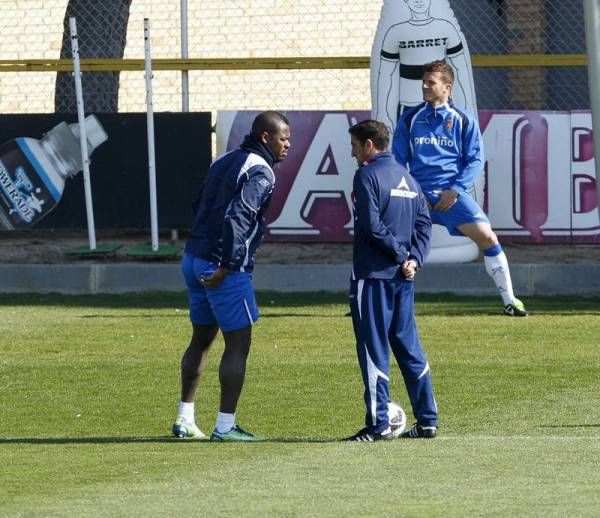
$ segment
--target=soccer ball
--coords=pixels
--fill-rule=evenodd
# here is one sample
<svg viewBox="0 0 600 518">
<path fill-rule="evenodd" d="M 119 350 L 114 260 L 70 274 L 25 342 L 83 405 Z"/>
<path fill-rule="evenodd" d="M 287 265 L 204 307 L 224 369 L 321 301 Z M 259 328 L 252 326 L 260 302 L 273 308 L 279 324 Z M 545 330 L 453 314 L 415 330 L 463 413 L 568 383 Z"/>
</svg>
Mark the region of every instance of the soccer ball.
<svg viewBox="0 0 600 518">
<path fill-rule="evenodd" d="M 406 427 L 406 422 L 407 420 L 405 412 L 401 406 L 397 403 L 391 400 L 388 404 L 388 415 L 390 427 L 392 431 L 394 438 L 398 438 L 404 431 Z"/>
</svg>

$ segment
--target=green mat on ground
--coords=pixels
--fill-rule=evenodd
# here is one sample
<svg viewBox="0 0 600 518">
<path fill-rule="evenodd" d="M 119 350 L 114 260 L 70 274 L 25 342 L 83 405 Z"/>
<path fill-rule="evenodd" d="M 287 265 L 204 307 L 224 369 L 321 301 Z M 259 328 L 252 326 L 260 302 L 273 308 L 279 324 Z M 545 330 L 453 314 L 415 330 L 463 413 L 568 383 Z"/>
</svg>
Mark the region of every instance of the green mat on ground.
<svg viewBox="0 0 600 518">
<path fill-rule="evenodd" d="M 181 245 L 163 244 L 159 244 L 158 249 L 153 251 L 151 243 L 135 245 L 132 249 L 127 250 L 126 255 L 131 257 L 142 258 L 171 258 L 176 257 L 179 252 L 183 247 Z"/>
</svg>

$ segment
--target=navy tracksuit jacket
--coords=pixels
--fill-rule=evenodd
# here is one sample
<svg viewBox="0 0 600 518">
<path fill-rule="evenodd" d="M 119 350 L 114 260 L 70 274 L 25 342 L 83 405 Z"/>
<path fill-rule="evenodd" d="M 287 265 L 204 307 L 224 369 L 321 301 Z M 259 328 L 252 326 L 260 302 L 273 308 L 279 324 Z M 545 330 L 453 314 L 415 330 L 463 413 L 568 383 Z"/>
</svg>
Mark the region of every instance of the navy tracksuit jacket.
<svg viewBox="0 0 600 518">
<path fill-rule="evenodd" d="M 272 152 L 250 133 L 239 148 L 223 155 L 212 163 L 205 181 L 194 205 L 194 220 L 190 236 L 186 243 L 185 252 L 227 268 L 232 271 L 252 272 L 254 264 L 254 255 L 262 240 L 266 225 L 264 215 L 269 205 L 275 182 L 273 167 L 276 159 Z"/>
<path fill-rule="evenodd" d="M 357 352 L 365 388 L 366 424 L 372 433 L 382 433 L 388 426 L 387 404 L 389 400 L 390 347 L 400 367 L 408 392 L 412 408 L 418 423 L 424 426 L 437 426 L 437 412 L 428 362 L 421 346 L 414 317 L 414 283 L 403 278 L 401 266 L 406 259 L 414 259 L 420 268 L 428 254 L 430 246 L 431 221 L 425 199 L 417 182 L 387 151 L 374 156 L 357 170 L 353 181 L 354 230 L 353 270 L 350 291 L 350 303 L 357 344 Z"/>
</svg>

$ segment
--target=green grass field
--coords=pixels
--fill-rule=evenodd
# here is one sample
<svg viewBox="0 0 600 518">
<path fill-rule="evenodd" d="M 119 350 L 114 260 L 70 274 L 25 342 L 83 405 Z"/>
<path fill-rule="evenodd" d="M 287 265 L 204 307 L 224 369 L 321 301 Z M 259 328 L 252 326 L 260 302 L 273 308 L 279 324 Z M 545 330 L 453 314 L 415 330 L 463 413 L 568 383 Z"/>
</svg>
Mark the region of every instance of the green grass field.
<svg viewBox="0 0 600 518">
<path fill-rule="evenodd" d="M 0 516 L 468 516 L 598 516 L 600 512 L 600 299 L 554 298 L 527 298 L 532 317 L 523 320 L 500 317 L 498 300 L 420 295 L 417 306 L 418 322 L 431 365 L 441 419 L 440 437 L 433 441 L 402 440 L 370 444 L 347 444 L 338 440 L 362 427 L 362 386 L 355 355 L 350 319 L 343 316 L 347 308 L 344 294 L 263 294 L 259 294 L 262 317 L 256 326 L 245 387 L 238 410 L 238 422 L 248 430 L 270 436 L 269 442 L 252 444 L 222 444 L 176 441 L 168 436 L 179 398 L 179 359 L 191 335 L 184 294 L 98 296 L 0 295 Z M 197 399 L 197 421 L 206 433 L 213 429 L 218 397 L 217 369 L 222 343 L 218 340 Z M 407 409 L 408 403 L 397 367 L 392 372 L 392 396 Z"/>
</svg>

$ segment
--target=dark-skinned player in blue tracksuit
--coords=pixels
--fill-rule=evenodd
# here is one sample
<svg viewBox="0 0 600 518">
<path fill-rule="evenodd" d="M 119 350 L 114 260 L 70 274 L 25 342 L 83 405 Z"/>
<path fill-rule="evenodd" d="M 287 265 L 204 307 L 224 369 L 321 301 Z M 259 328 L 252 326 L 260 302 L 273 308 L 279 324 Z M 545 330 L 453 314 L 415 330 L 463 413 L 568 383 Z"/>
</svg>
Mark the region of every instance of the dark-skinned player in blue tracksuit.
<svg viewBox="0 0 600 518">
<path fill-rule="evenodd" d="M 194 207 L 194 219 L 191 234 L 186 243 L 182 264 L 182 269 L 187 288 L 193 333 L 190 343 L 181 360 L 181 398 L 178 414 L 172 429 L 173 436 L 185 439 L 203 439 L 204 435 L 195 422 L 194 402 L 200 378 L 206 364 L 209 350 L 219 329 L 223 334 L 225 346 L 219 369 L 220 403 L 215 427 L 210 439 L 214 441 L 254 441 L 263 439 L 244 430 L 235 423 L 236 408 L 244 381 L 247 358 L 251 343 L 251 330 L 259 315 L 252 284 L 254 255 L 262 240 L 266 225 L 264 215 L 270 201 L 275 184 L 274 165 L 286 158 L 290 145 L 290 131 L 288 119 L 279 112 L 267 111 L 259 114 L 254 120 L 251 131 L 238 149 L 225 154 L 213 162 Z"/>
<path fill-rule="evenodd" d="M 401 436 L 409 438 L 435 438 L 438 425 L 438 418 L 429 365 L 421 345 L 414 316 L 414 276 L 423 263 L 430 249 L 431 220 L 425 199 L 418 184 L 405 168 L 397 163 L 387 150 L 389 143 L 389 131 L 382 122 L 367 120 L 350 127 L 352 153 L 359 166 L 353 180 L 354 228 L 353 269 L 350 287 L 350 305 L 356 341 L 358 359 L 365 388 L 364 397 L 366 408 L 365 427 L 345 440 L 367 442 L 393 438 L 388 415 L 390 360 L 390 346 L 402 373 L 417 423 Z"/>
</svg>

